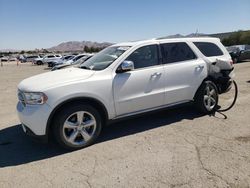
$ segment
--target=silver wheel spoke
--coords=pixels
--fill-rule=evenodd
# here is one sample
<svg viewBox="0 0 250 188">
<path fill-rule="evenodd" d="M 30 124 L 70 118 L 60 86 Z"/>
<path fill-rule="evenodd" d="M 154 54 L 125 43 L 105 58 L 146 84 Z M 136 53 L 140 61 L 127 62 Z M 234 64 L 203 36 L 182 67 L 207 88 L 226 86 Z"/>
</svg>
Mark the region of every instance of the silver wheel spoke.
<svg viewBox="0 0 250 188">
<path fill-rule="evenodd" d="M 207 102 L 208 100 L 208 108 L 212 107 L 211 106 L 211 98 L 208 98 Z"/>
<path fill-rule="evenodd" d="M 213 89 L 210 91 L 210 95 L 214 96 L 215 94 L 215 89 Z"/>
<path fill-rule="evenodd" d="M 93 119 L 86 121 L 85 120 L 83 127 L 84 125 L 84 128 L 90 127 L 95 125 L 96 121 L 95 123 L 95 120 L 91 120 Z"/>
<path fill-rule="evenodd" d="M 75 140 L 78 135 L 79 134 L 77 130 L 76 130 L 72 132 L 69 138 L 69 142 L 72 142 L 70 143 L 74 144 Z"/>
<path fill-rule="evenodd" d="M 77 113 L 77 120 L 80 125 L 83 121 L 84 116 L 84 112 L 80 111 L 78 112 Z"/>
<path fill-rule="evenodd" d="M 206 95 L 204 95 L 204 100 L 207 101 L 209 97 Z"/>
<path fill-rule="evenodd" d="M 206 94 L 209 95 L 210 93 L 210 89 L 208 85 L 206 88 Z"/>
<path fill-rule="evenodd" d="M 210 100 L 211 98 L 212 105 L 216 104 L 216 100 L 215 99 L 211 97 Z"/>
<path fill-rule="evenodd" d="M 77 125 L 77 123 L 69 122 L 71 121 L 66 121 L 64 124 L 64 128 L 71 129 L 75 129 Z"/>
<path fill-rule="evenodd" d="M 87 141 L 91 138 L 91 135 L 88 134 L 90 133 L 86 132 L 88 131 L 82 130 L 81 129 L 80 133 L 86 142 Z"/>
</svg>

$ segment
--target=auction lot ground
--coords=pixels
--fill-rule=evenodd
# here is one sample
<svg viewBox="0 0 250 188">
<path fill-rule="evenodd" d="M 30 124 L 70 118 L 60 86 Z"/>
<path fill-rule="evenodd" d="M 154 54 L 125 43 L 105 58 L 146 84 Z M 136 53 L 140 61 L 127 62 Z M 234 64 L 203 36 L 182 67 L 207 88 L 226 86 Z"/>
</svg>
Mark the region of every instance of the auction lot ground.
<svg viewBox="0 0 250 188">
<path fill-rule="evenodd" d="M 4 63 L 0 70 L 0 187 L 106 187 L 181 187 L 185 188 L 192 187 L 196 188 L 201 187 L 250 187 L 250 62 L 244 62 L 235 65 L 236 78 L 240 91 L 238 100 L 236 105 L 231 111 L 225 112 L 227 119 L 222 115 L 217 113 L 213 116 L 201 116 L 191 106 L 173 110 L 166 110 L 120 122 L 105 128 L 97 144 L 82 150 L 67 153 L 53 144 L 46 145 L 34 142 L 25 136 L 20 127 L 15 108 L 17 100 L 16 93 L 18 83 L 25 78 L 40 73 L 50 71 L 44 66 L 33 66 L 27 63 L 18 66 L 14 63 Z"/>
</svg>

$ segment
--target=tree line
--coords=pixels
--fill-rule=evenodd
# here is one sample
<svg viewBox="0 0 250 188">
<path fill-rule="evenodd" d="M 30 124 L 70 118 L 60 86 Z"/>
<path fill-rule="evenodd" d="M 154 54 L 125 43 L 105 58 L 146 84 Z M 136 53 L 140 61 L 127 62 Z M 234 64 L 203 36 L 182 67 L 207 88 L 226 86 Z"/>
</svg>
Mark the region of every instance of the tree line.
<svg viewBox="0 0 250 188">
<path fill-rule="evenodd" d="M 105 48 L 101 47 L 103 48 L 99 47 L 95 47 L 91 46 L 92 47 L 85 46 L 84 47 L 83 51 L 87 53 L 95 53 L 100 51 Z"/>
<path fill-rule="evenodd" d="M 246 44 L 250 45 L 250 31 L 239 31 L 232 33 L 229 37 L 222 39 L 222 41 L 223 45 L 227 46 L 238 45 L 242 45 Z"/>
</svg>

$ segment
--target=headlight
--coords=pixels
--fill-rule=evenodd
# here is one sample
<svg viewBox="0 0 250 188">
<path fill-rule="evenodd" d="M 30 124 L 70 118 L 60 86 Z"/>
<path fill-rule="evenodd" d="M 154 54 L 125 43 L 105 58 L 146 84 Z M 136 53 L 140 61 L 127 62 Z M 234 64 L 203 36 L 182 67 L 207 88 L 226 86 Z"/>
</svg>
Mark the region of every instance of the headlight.
<svg viewBox="0 0 250 188">
<path fill-rule="evenodd" d="M 44 93 L 40 92 L 25 92 L 23 93 L 24 97 L 24 102 L 27 104 L 33 105 L 40 104 L 44 104 L 47 100 L 48 99 L 46 95 Z"/>
</svg>

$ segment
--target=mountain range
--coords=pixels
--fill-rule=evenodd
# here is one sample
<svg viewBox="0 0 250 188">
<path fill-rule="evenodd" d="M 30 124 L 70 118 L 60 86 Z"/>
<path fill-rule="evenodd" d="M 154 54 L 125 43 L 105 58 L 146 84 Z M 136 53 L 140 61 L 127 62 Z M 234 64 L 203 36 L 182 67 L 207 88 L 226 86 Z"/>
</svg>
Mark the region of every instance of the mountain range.
<svg viewBox="0 0 250 188">
<path fill-rule="evenodd" d="M 83 51 L 84 47 L 86 46 L 90 48 L 92 47 L 97 48 L 104 48 L 108 46 L 112 45 L 112 43 L 106 42 L 101 43 L 89 41 L 68 41 L 70 42 L 65 42 L 59 44 L 59 45 L 46 49 L 49 51 L 68 52 L 66 51 Z"/>
</svg>

